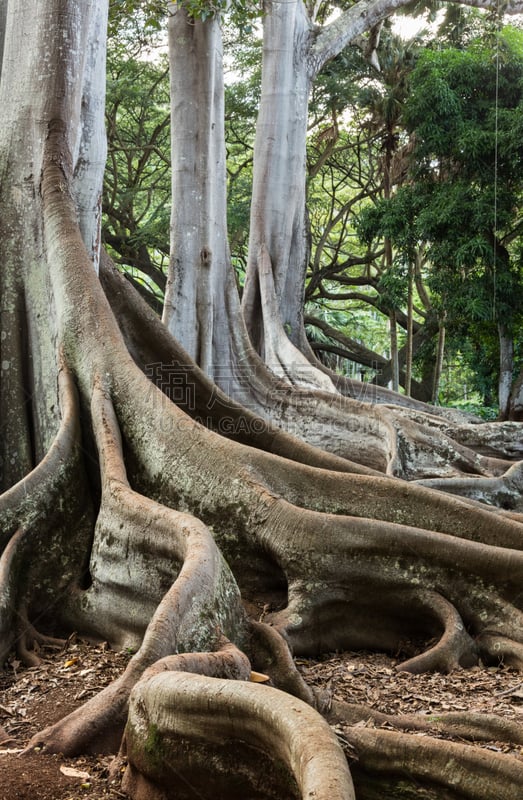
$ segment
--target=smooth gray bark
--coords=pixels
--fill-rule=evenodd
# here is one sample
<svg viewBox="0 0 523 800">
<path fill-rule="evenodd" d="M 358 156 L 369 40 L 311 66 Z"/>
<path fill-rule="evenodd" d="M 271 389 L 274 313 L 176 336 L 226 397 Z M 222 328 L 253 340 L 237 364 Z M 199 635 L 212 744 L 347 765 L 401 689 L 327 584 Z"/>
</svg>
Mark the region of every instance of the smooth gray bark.
<svg viewBox="0 0 523 800">
<path fill-rule="evenodd" d="M 102 203 L 102 187 L 107 151 L 104 119 L 105 105 L 106 36 L 108 9 L 108 3 L 104 0 L 94 5 L 94 12 L 91 17 L 88 35 L 88 46 L 83 54 L 81 70 L 83 74 L 80 128 L 81 134 L 74 156 L 74 193 L 80 228 L 85 245 L 96 270 L 98 270 L 100 254 Z"/>
<path fill-rule="evenodd" d="M 8 0 L 0 0 L 0 75 L 1 77 L 4 45 L 5 30 L 7 10 L 7 4 Z"/>
<path fill-rule="evenodd" d="M 515 382 L 513 386 L 510 401 L 510 419 L 519 421 L 523 420 L 523 372 L 521 372 Z"/>
<path fill-rule="evenodd" d="M 437 345 L 436 356 L 436 364 L 434 372 L 434 382 L 432 396 L 432 401 L 435 405 L 438 403 L 439 391 L 443 367 L 443 363 L 445 348 L 446 330 L 443 318 L 440 322 Z"/>
<path fill-rule="evenodd" d="M 309 91 L 316 77 L 324 65 L 344 48 L 378 25 L 386 17 L 405 4 L 403 0 L 360 0 L 331 23 L 319 28 L 312 23 L 318 4 L 308 4 L 309 11 L 302 0 L 284 3 L 268 2 L 264 19 L 264 55 L 262 71 L 262 89 L 256 136 L 248 269 L 242 305 L 250 337 L 256 349 L 267 362 L 272 361 L 281 375 L 298 374 L 302 362 L 295 348 L 299 349 L 314 366 L 315 358 L 307 343 L 303 326 L 303 290 L 308 260 L 305 181 L 306 132 Z M 465 0 L 464 4 L 479 7 L 490 7 L 484 0 Z M 521 8 L 520 2 L 508 4 L 507 13 L 517 13 Z M 288 347 L 287 337 L 295 347 Z"/>
<path fill-rule="evenodd" d="M 171 83 L 172 170 L 171 261 L 166 291 L 163 318 L 169 329 L 178 339 L 190 356 L 208 373 L 229 369 L 231 357 L 227 314 L 228 294 L 236 291 L 230 266 L 226 216 L 226 173 L 225 158 L 223 63 L 220 22 L 218 18 L 209 18 L 204 22 L 190 18 L 181 6 L 172 3 L 169 24 L 170 79 Z"/>
<path fill-rule="evenodd" d="M 258 315 L 266 310 L 262 303 L 262 278 L 257 275 L 261 249 L 266 248 L 270 258 L 276 301 L 281 320 L 289 339 L 296 342 L 297 332 L 303 324 L 304 273 L 309 253 L 304 202 L 306 167 L 304 143 L 306 139 L 308 119 L 308 98 L 310 87 L 306 58 L 314 34 L 302 2 L 271 3 L 264 18 L 264 42 L 261 95 L 256 132 L 251 210 L 248 270 L 243 305 L 254 345 L 263 353 L 265 340 L 271 334 Z"/>
</svg>

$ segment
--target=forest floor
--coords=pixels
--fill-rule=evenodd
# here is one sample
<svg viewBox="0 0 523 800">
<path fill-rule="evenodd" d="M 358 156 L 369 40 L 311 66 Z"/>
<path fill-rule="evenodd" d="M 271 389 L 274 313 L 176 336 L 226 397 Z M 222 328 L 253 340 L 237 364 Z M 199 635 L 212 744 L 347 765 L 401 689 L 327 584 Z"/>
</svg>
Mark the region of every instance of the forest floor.
<svg viewBox="0 0 523 800">
<path fill-rule="evenodd" d="M 112 651 L 106 644 L 89 644 L 73 637 L 63 650 L 44 649 L 41 653 L 42 662 L 38 667 L 24 668 L 14 657 L 7 665 L 8 669 L 0 674 L 0 729 L 11 738 L 3 740 L 0 733 L 0 800 L 115 800 L 126 797 L 120 786 L 120 779 L 109 780 L 110 757 L 81 757 L 72 759 L 40 752 L 20 755 L 33 734 L 62 717 L 99 691 L 120 673 L 129 659 L 129 653 Z M 487 668 L 477 667 L 447 675 L 433 674 L 413 675 L 395 670 L 396 659 L 384 655 L 359 652 L 329 654 L 320 660 L 298 659 L 297 664 L 307 682 L 330 691 L 335 698 L 349 702 L 365 704 L 389 714 L 408 713 L 432 714 L 448 711 L 474 711 L 494 713 L 523 722 L 523 675 L 503 666 Z M 523 760 L 522 747 L 491 742 L 480 746 L 515 755 Z"/>
</svg>

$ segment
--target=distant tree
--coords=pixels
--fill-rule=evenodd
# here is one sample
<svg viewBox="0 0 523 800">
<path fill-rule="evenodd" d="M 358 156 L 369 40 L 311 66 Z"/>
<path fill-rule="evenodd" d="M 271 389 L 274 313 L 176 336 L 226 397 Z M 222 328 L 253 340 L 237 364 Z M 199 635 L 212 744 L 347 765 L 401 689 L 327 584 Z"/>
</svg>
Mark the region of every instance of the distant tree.
<svg viewBox="0 0 523 800">
<path fill-rule="evenodd" d="M 377 370 L 374 380 L 381 385 L 388 385 L 397 369 L 400 381 L 419 399 L 431 399 L 432 375 L 426 374 L 421 383 L 412 377 L 412 358 L 434 334 L 435 318 L 422 278 L 423 251 L 412 246 L 408 260 L 401 253 L 395 256 L 389 239 L 377 240 L 373 248 L 367 248 L 358 234 L 360 212 L 369 204 L 392 194 L 405 178 L 413 146 L 402 124 L 402 110 L 408 91 L 408 76 L 414 65 L 416 51 L 421 45 L 421 36 L 407 42 L 394 35 L 384 24 L 377 53 L 379 69 L 369 64 L 356 48 L 346 48 L 354 55 L 349 59 L 344 51 L 319 75 L 313 91 L 312 112 L 319 116 L 317 109 L 342 108 L 341 125 L 326 127 L 328 118 L 324 110 L 324 127 L 311 137 L 308 146 L 310 168 L 308 205 L 311 228 L 312 253 L 305 299 L 321 304 L 330 304 L 340 313 L 344 305 L 348 308 L 347 321 L 353 308 L 361 307 L 389 322 L 392 359 L 384 358 L 383 351 L 372 353 L 372 340 L 365 339 L 366 349 L 356 345 L 357 331 L 336 333 L 332 324 L 329 331 L 337 341 L 323 339 L 312 344 L 315 352 L 335 351 Z M 405 344 L 397 350 L 395 327 L 405 330 Z M 314 310 L 310 306 L 306 316 L 309 326 L 314 323 Z M 337 380 L 337 388 L 343 388 L 343 381 Z"/>
<path fill-rule="evenodd" d="M 478 324 L 497 327 L 499 343 L 499 400 L 501 417 L 507 417 L 513 376 L 513 343 L 523 308 L 523 289 L 521 278 L 520 212 L 523 186 L 523 49 L 520 35 L 512 29 L 504 33 L 494 47 L 479 39 L 466 50 L 424 50 L 411 78 L 412 91 L 406 103 L 405 120 L 415 142 L 410 181 L 393 197 L 368 216 L 406 251 L 417 241 L 426 243 L 426 254 L 431 266 L 428 283 L 445 312 L 449 328 L 458 325 L 472 337 Z"/>
</svg>

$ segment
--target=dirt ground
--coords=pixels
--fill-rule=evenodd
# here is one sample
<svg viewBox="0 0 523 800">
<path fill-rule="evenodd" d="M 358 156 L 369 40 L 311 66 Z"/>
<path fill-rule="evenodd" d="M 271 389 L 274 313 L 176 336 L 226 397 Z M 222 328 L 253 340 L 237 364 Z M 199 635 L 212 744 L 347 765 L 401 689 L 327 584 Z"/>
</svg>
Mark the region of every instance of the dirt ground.
<svg viewBox="0 0 523 800">
<path fill-rule="evenodd" d="M 129 653 L 116 653 L 105 644 L 94 645 L 72 638 L 64 649 L 46 649 L 41 652 L 42 662 L 38 667 L 24 668 L 14 657 L 7 665 L 7 670 L 0 674 L 0 725 L 8 739 L 0 740 L 0 800 L 115 800 L 128 797 L 121 791 L 119 779 L 109 781 L 110 757 L 84 757 L 72 759 L 40 753 L 20 754 L 33 734 L 69 712 L 101 689 L 122 671 L 129 658 Z M 521 674 L 502 666 L 494 668 L 479 667 L 445 676 L 434 674 L 414 676 L 394 670 L 395 660 L 384 655 L 352 652 L 332 654 L 319 661 L 299 659 L 297 664 L 307 682 L 329 689 L 335 698 L 369 705 L 385 713 L 411 713 L 430 714 L 452 710 L 493 712 L 523 722 L 523 680 Z M 482 745 L 496 751 L 508 752 L 523 759 L 522 747 L 492 742 Z"/>
<path fill-rule="evenodd" d="M 102 689 L 122 672 L 129 658 L 129 653 L 115 653 L 106 644 L 92 645 L 73 639 L 62 649 L 45 649 L 39 654 L 43 662 L 37 667 L 25 668 L 14 658 L 7 664 L 8 670 L 0 674 L 0 726 L 11 739 L 0 741 L 0 800 L 107 800 L 127 797 L 120 791 L 119 780 L 109 783 L 108 769 L 112 759 L 108 757 L 82 757 L 72 759 L 38 752 L 21 755 L 22 751 L 33 734 L 61 718 Z"/>
</svg>

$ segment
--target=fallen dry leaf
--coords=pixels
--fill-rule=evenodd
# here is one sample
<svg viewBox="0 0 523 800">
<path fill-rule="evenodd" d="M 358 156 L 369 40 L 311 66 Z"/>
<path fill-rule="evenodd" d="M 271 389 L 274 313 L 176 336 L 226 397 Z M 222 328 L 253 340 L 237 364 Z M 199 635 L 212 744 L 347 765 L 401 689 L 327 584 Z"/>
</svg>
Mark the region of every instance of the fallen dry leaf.
<svg viewBox="0 0 523 800">
<path fill-rule="evenodd" d="M 89 773 L 84 771 L 62 765 L 60 767 L 60 772 L 65 775 L 69 777 L 73 777 L 81 779 L 84 781 L 91 779 Z"/>
</svg>

